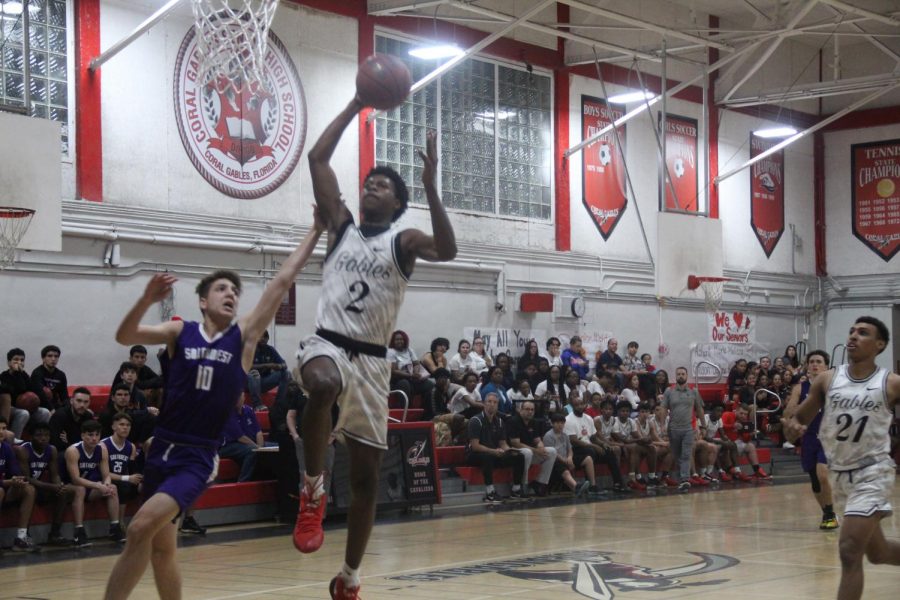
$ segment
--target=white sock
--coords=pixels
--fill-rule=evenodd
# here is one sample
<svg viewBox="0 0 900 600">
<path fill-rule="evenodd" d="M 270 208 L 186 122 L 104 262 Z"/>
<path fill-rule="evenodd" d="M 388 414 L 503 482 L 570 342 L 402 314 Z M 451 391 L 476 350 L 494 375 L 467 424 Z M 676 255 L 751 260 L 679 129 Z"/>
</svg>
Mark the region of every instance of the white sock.
<svg viewBox="0 0 900 600">
<path fill-rule="evenodd" d="M 119 521 L 117 520 L 113 521 L 110 521 L 110 526 L 115 526 L 119 525 Z"/>
<path fill-rule="evenodd" d="M 304 484 L 309 492 L 312 499 L 317 499 L 325 493 L 324 488 L 324 474 L 320 472 L 319 476 L 311 477 L 304 472 Z"/>
<path fill-rule="evenodd" d="M 359 587 L 360 583 L 359 573 L 359 569 L 351 569 L 345 562 L 340 572 L 340 576 L 348 587 L 354 588 Z"/>
<path fill-rule="evenodd" d="M 630 472 L 629 471 L 628 476 L 631 480 L 635 480 L 635 472 Z"/>
<path fill-rule="evenodd" d="M 491 484 L 486 486 L 486 491 L 488 494 L 493 493 L 494 493 L 495 490 L 494 485 Z"/>
<path fill-rule="evenodd" d="M 515 484 L 513 485 L 512 486 L 512 491 L 517 492 L 521 490 L 521 486 L 519 484 Z"/>
<path fill-rule="evenodd" d="M 25 539 L 27 536 L 27 528 L 22 528 L 24 529 L 17 529 L 17 534 L 16 534 L 18 539 Z"/>
</svg>

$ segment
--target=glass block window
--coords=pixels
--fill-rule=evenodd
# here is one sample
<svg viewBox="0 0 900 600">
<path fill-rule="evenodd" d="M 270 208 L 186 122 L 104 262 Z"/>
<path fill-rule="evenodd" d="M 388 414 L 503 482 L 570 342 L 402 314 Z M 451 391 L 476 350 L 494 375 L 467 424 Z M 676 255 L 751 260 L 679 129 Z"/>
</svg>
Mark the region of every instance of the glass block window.
<svg viewBox="0 0 900 600">
<path fill-rule="evenodd" d="M 376 164 L 394 167 L 411 186 L 412 202 L 425 203 L 425 195 L 420 183 L 421 163 L 416 150 L 423 148 L 427 128 L 439 131 L 440 166 L 439 185 L 445 207 L 464 210 L 545 220 L 551 219 L 551 85 L 549 76 L 517 69 L 479 58 L 467 58 L 411 97 L 402 106 L 376 116 Z M 379 34 L 376 38 L 376 52 L 391 54 L 403 60 L 410 68 L 415 82 L 435 69 L 440 62 L 416 59 L 407 54 L 415 43 Z"/>
<path fill-rule="evenodd" d="M 69 112 L 67 4 L 66 0 L 23 0 L 24 8 L 21 14 L 0 11 L 0 105 L 15 107 L 27 107 L 31 116 L 50 119 L 62 123 L 62 151 L 65 156 L 69 156 Z M 24 61 L 25 48 L 23 31 L 25 26 L 25 10 L 28 10 L 28 68 L 26 73 Z M 26 78 L 28 82 L 28 93 L 26 96 Z"/>
</svg>

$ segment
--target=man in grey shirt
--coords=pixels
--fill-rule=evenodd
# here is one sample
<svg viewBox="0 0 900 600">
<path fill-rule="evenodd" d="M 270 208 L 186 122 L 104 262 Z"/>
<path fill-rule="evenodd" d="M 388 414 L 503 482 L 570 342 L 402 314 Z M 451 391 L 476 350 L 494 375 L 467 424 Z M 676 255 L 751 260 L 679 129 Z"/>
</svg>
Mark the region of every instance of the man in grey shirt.
<svg viewBox="0 0 900 600">
<path fill-rule="evenodd" d="M 703 421 L 704 409 L 702 401 L 696 390 L 690 389 L 687 385 L 687 369 L 679 366 L 676 370 L 676 386 L 665 391 L 661 405 L 667 409 L 669 416 L 669 438 L 672 456 L 678 458 L 680 475 L 679 489 L 686 492 L 690 487 L 690 460 L 693 452 L 694 432 L 692 425 L 693 418 L 696 414 L 698 426 L 704 430 Z"/>
</svg>

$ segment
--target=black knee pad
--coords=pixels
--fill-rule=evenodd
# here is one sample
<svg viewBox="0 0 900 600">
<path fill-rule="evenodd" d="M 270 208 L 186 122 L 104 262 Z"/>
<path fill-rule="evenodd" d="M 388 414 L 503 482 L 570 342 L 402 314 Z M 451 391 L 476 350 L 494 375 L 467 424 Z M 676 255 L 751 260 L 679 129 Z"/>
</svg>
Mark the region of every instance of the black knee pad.
<svg viewBox="0 0 900 600">
<path fill-rule="evenodd" d="M 821 492 L 821 484 L 819 479 L 817 475 L 816 469 L 815 468 L 808 473 L 810 478 L 813 493 L 817 493 Z"/>
</svg>

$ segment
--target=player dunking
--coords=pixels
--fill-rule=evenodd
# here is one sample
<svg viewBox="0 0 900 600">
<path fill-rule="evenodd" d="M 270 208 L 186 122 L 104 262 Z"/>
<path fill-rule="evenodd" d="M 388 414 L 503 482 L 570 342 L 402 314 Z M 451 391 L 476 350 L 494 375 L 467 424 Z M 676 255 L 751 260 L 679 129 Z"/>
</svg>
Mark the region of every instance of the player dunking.
<svg viewBox="0 0 900 600">
<path fill-rule="evenodd" d="M 306 469 L 301 497 L 301 505 L 292 541 L 300 552 L 315 552 L 323 542 L 322 520 L 327 497 L 323 485 L 324 456 L 331 431 L 331 407 L 336 400 L 341 408 L 336 429 L 346 442 L 350 463 L 351 502 L 348 515 L 348 532 L 343 569 L 330 583 L 331 598 L 350 600 L 358 598 L 360 565 L 373 524 L 380 462 L 387 445 L 387 425 L 390 367 L 385 352 L 416 260 L 449 261 L 458 253 L 453 231 L 434 182 L 438 162 L 434 132 L 427 133 L 426 153 L 418 152 L 424 164 L 422 179 L 430 211 L 434 237 L 415 229 L 397 230 L 390 227 L 407 208 L 408 194 L 404 181 L 393 169 L 378 166 L 368 173 L 361 192 L 359 228 L 342 200 L 336 176 L 329 162 L 342 134 L 364 106 L 356 96 L 326 129 L 308 155 L 316 203 L 328 234 L 328 251 L 323 270 L 323 280 L 316 321 L 316 334 L 303 340 L 298 351 L 301 381 L 309 396 L 302 422 Z"/>
<path fill-rule="evenodd" d="M 802 468 L 809 475 L 813 493 L 822 510 L 822 518 L 819 528 L 823 530 L 832 530 L 837 528 L 839 524 L 833 509 L 832 491 L 828 476 L 827 461 L 824 450 L 818 437 L 822 414 L 820 410 L 809 424 L 802 438 L 801 448 Z M 806 356 L 806 376 L 792 388 L 789 402 L 784 414 L 789 417 L 796 413 L 797 407 L 807 399 L 810 387 L 817 376 L 827 370 L 829 365 L 829 355 L 821 350 L 814 350 Z"/>
<path fill-rule="evenodd" d="M 863 555 L 874 564 L 900 564 L 900 543 L 886 539 L 881 528 L 881 519 L 893 513 L 890 498 L 894 488 L 895 466 L 890 454 L 889 429 L 893 419 L 894 409 L 900 399 L 900 377 L 876 366 L 875 357 L 884 350 L 889 341 L 889 332 L 884 323 L 872 317 L 862 316 L 851 327 L 846 345 L 849 362 L 815 377 L 806 400 L 795 415 L 787 420 L 787 431 L 792 441 L 805 431 L 820 409 L 822 414 L 819 436 L 827 457 L 833 491 L 837 502 L 845 505 L 839 543 L 841 567 L 841 580 L 837 596 L 838 600 L 858 600 L 863 594 Z"/>
<path fill-rule="evenodd" d="M 171 321 L 157 325 L 141 325 L 141 320 L 149 307 L 169 296 L 176 279 L 168 274 L 157 274 L 152 277 L 141 297 L 119 325 L 115 340 L 122 344 L 166 344 L 167 374 L 166 395 L 146 461 L 143 483 L 145 501 L 130 524 L 126 546 L 110 574 L 105 595 L 107 599 L 127 598 L 151 562 L 160 599 L 181 599 L 181 576 L 176 560 L 176 517 L 190 507 L 216 475 L 217 449 L 221 442 L 223 427 L 238 403 L 253 361 L 257 340 L 273 318 L 285 294 L 310 256 L 321 233 L 317 218 L 314 227 L 282 265 L 279 271 L 266 287 L 258 303 L 246 317 L 236 318 L 242 288 L 238 273 L 221 269 L 205 277 L 197 286 L 202 322 Z"/>
</svg>

